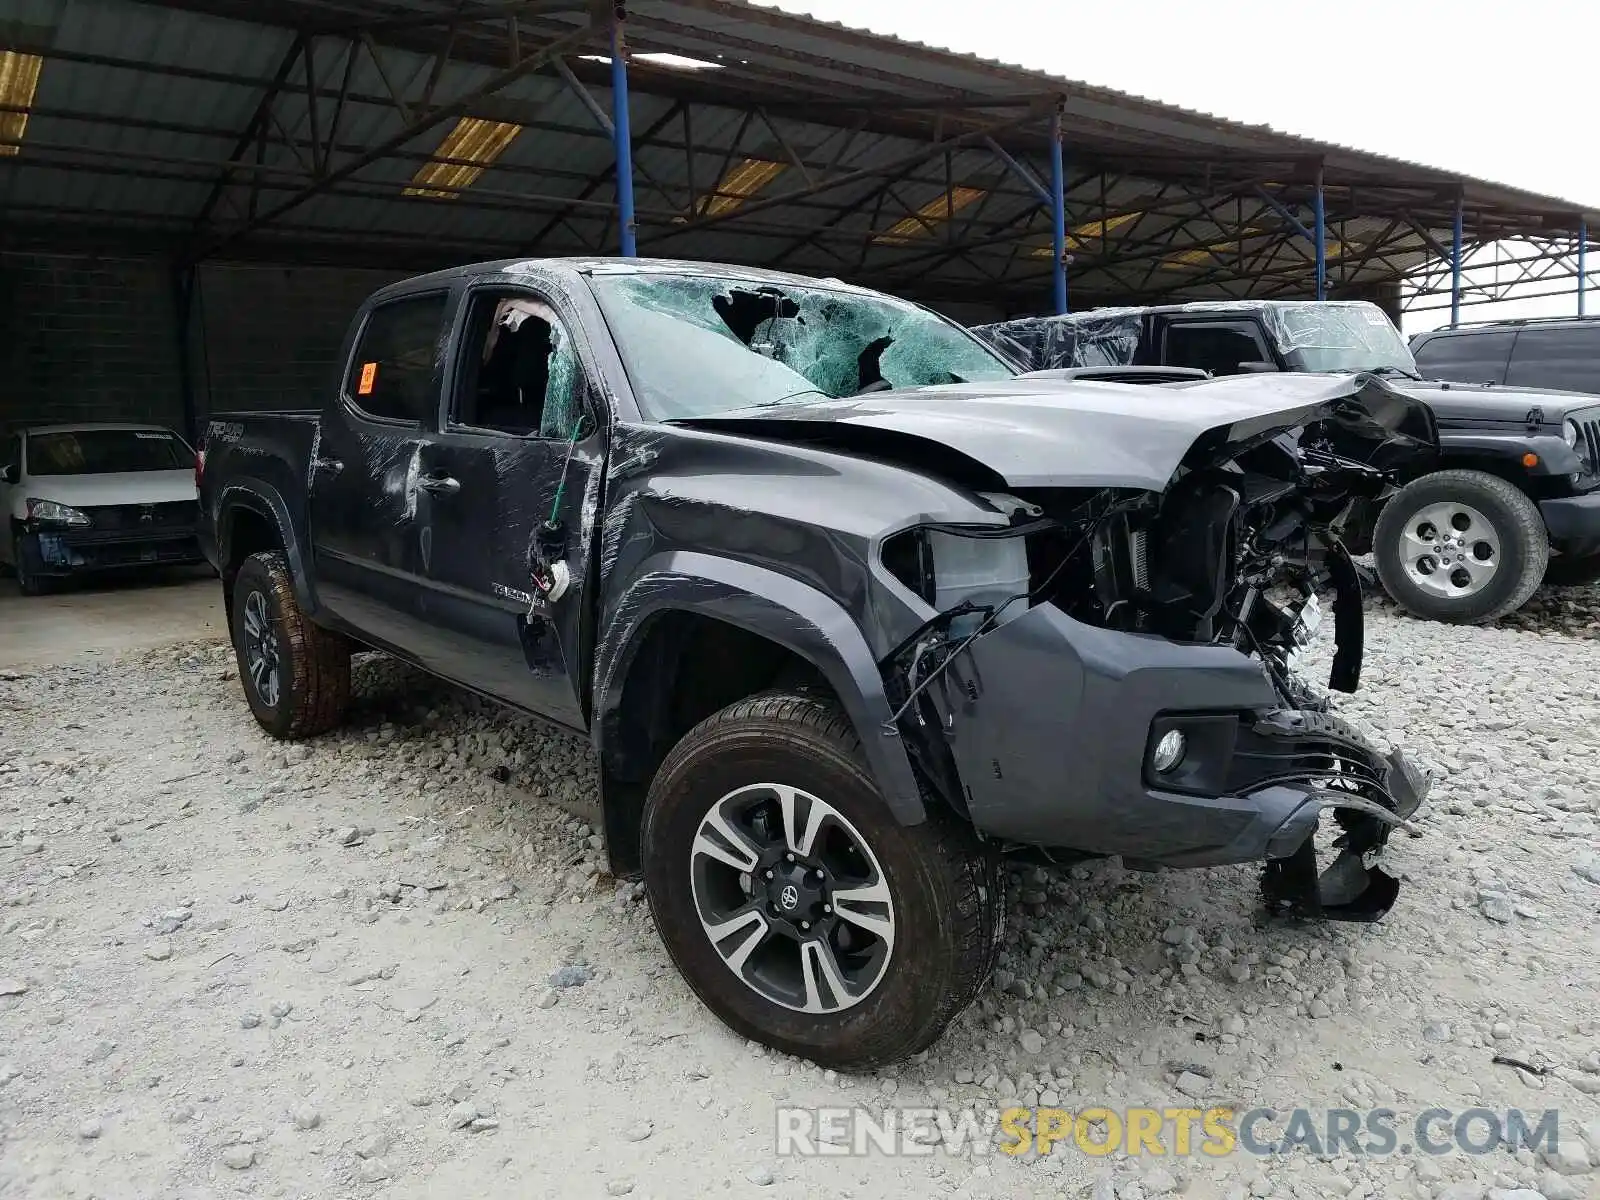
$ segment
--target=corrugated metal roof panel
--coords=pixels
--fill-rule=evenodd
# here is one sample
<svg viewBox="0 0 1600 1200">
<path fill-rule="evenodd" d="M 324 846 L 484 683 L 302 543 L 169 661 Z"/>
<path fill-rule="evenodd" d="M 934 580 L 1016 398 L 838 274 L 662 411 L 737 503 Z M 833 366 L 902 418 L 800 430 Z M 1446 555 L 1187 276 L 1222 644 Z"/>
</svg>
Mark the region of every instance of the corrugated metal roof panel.
<svg viewBox="0 0 1600 1200">
<path fill-rule="evenodd" d="M 945 195 L 944 154 L 907 166 L 940 128 L 931 101 L 969 105 L 943 117 L 946 133 L 1024 113 L 1018 98 L 1060 96 L 1069 138 L 1069 221 L 1075 287 L 1114 289 L 1130 274 L 1175 287 L 1215 266 L 1212 243 L 1236 242 L 1253 223 L 1288 228 L 1245 188 L 1226 199 L 1209 172 L 1244 178 L 1230 156 L 1272 156 L 1279 177 L 1301 159 L 1323 160 L 1332 198 L 1330 244 L 1361 253 L 1388 232 L 1385 254 L 1357 266 L 1354 253 L 1334 254 L 1342 277 L 1385 279 L 1423 254 L 1424 239 L 1390 215 L 1403 196 L 1426 208 L 1437 238 L 1448 195 L 1421 196 L 1458 180 L 1431 168 L 1297 137 L 1023 69 L 732 0 L 632 0 L 628 30 L 633 51 L 666 51 L 723 64 L 723 70 L 689 72 L 634 62 L 632 109 L 640 232 L 646 251 L 874 275 L 912 287 L 1032 289 L 1048 266 L 1049 230 L 1030 187 L 976 143 L 950 151 L 949 184 L 981 193 L 943 229 L 884 244 L 871 239 Z M 265 131 L 259 176 L 248 148 L 217 205 L 207 200 L 302 27 L 350 21 L 353 5 L 313 0 L 13 0 L 12 41 L 48 55 L 20 155 L 0 159 L 0 204 L 9 218 L 37 224 L 161 224 L 179 245 L 203 213 L 205 234 L 226 235 L 252 210 L 272 211 L 314 180 L 313 124 L 325 139 L 338 93 L 347 91 L 328 168 L 337 171 L 408 127 L 388 97 L 391 84 L 415 106 L 437 66 L 424 31 L 378 33 L 382 68 L 361 49 L 344 87 L 344 44 L 330 35 L 315 41 L 319 96 L 315 123 L 296 63 Z M 479 247 L 514 252 L 614 246 L 612 150 L 587 104 L 551 71 L 526 75 L 466 109 L 474 116 L 523 126 L 508 148 L 454 200 L 402 195 L 453 125 L 456 111 L 227 248 L 290 253 L 294 243 L 372 245 L 375 259 L 397 244 L 444 254 Z M 1482 181 L 1462 180 L 1470 230 L 1537 234 L 1579 219 L 1577 205 Z M 503 24 L 463 29 L 435 80 L 434 98 L 444 104 L 495 77 L 504 64 Z M 684 221 L 728 168 L 748 158 L 785 164 L 719 222 Z M 994 136 L 1043 179 L 1046 113 Z M 1264 286 L 1304 264 L 1304 247 L 1291 243 L 1259 258 Z M 527 47 L 572 24 L 571 16 L 542 14 L 523 23 Z M 611 109 L 604 65 L 574 60 L 598 106 Z M 792 194 L 828 171 L 847 182 L 809 197 Z M 421 0 L 387 0 L 387 13 L 439 11 Z M 686 152 L 682 108 L 690 109 L 696 151 Z M 1245 233 L 1252 254 L 1263 236 Z"/>
</svg>

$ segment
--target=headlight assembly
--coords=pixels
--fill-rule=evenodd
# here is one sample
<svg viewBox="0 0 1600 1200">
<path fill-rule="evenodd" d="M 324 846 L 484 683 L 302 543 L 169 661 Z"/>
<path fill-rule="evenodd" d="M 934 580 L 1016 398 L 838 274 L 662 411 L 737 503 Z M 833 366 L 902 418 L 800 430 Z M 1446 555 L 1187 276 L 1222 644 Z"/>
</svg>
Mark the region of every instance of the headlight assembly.
<svg viewBox="0 0 1600 1200">
<path fill-rule="evenodd" d="M 90 526 L 92 522 L 89 516 L 79 509 L 54 501 L 45 499 L 29 498 L 26 503 L 27 521 L 43 525 L 54 525 L 72 528 L 81 528 Z"/>
</svg>

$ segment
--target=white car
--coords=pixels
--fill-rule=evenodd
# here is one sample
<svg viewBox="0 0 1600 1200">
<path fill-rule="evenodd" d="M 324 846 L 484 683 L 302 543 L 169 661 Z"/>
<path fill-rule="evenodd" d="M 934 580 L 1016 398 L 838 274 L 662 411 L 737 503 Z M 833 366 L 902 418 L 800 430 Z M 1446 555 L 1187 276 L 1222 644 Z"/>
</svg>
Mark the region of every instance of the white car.
<svg viewBox="0 0 1600 1200">
<path fill-rule="evenodd" d="M 196 536 L 199 513 L 194 451 L 175 431 L 155 425 L 108 424 L 42 425 L 11 434 L 0 453 L 0 511 L 7 515 L 7 528 L 0 540 L 0 560 L 15 571 L 23 594 L 38 595 L 56 578 L 100 570 L 204 561 Z"/>
</svg>

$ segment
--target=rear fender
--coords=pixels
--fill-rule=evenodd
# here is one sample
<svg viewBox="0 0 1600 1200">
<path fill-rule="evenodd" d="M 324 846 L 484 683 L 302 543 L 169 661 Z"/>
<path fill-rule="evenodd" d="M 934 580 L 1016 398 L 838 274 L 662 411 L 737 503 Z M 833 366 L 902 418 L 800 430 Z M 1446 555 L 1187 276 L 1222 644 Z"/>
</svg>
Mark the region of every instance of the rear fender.
<svg viewBox="0 0 1600 1200">
<path fill-rule="evenodd" d="M 816 668 L 832 687 L 861 741 L 864 758 L 889 809 L 903 825 L 918 824 L 926 817 L 922 797 L 909 757 L 897 733 L 887 732 L 892 712 L 878 667 L 854 619 L 830 597 L 802 582 L 749 563 L 692 552 L 671 551 L 647 558 L 634 580 L 608 608 L 595 674 L 598 681 L 592 737 L 604 762 L 623 752 L 617 717 L 622 704 L 623 685 L 651 617 L 672 609 L 700 613 L 779 643 Z"/>
<path fill-rule="evenodd" d="M 235 478 L 224 487 L 217 499 L 216 531 L 219 565 L 229 563 L 232 553 L 232 541 L 239 513 L 244 510 L 253 512 L 275 525 L 289 568 L 297 600 L 305 615 L 314 615 L 318 609 L 317 597 L 301 544 L 283 497 L 272 485 L 258 478 L 245 476 Z"/>
</svg>

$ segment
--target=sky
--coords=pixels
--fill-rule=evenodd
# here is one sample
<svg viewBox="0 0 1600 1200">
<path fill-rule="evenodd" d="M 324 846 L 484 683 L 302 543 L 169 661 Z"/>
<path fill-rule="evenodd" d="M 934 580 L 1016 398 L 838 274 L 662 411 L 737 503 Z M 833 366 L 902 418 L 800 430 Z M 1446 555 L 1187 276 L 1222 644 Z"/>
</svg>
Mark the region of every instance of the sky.
<svg viewBox="0 0 1600 1200">
<path fill-rule="evenodd" d="M 1315 6 L 1254 0 L 1131 0 L 1091 4 L 1052 0 L 760 0 L 774 7 L 1014 64 L 1208 113 L 1482 178 L 1600 209 L 1600 138 L 1596 135 L 1593 48 L 1600 43 L 1600 4 L 1589 0 L 1392 0 L 1344 0 Z M 1546 300 L 1468 308 L 1471 320 L 1575 311 L 1575 295 Z M 1447 312 L 1407 320 L 1407 333 L 1449 321 Z M 1590 311 L 1600 311 L 1600 294 L 1590 291 Z"/>
</svg>

